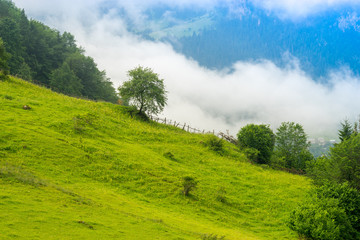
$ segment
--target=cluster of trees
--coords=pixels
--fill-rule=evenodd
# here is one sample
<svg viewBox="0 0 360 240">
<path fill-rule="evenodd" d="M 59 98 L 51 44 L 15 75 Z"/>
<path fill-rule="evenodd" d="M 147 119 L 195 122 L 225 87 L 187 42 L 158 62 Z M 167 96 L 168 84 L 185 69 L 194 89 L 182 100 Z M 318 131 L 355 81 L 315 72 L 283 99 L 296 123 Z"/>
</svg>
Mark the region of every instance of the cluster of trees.
<svg viewBox="0 0 360 240">
<path fill-rule="evenodd" d="M 349 240 L 354 239 L 360 239 L 360 144 L 359 123 L 351 124 L 347 120 L 342 123 L 339 132 L 340 143 L 334 145 L 330 150 L 329 154 L 318 158 L 312 161 L 307 162 L 306 169 L 307 175 L 312 178 L 314 182 L 318 187 L 312 192 L 308 201 L 303 203 L 296 209 L 292 212 L 289 224 L 291 228 L 307 239 L 336 240 L 344 239 Z"/>
<path fill-rule="evenodd" d="M 314 161 L 309 162 L 307 165 L 307 174 L 314 179 L 315 184 L 322 185 L 328 183 L 334 183 L 339 184 L 348 183 L 352 187 L 360 191 L 360 135 L 358 131 L 358 124 L 351 125 L 348 121 L 345 121 L 339 131 L 339 137 L 341 142 L 332 147 L 328 155 L 321 156 Z"/>
<path fill-rule="evenodd" d="M 313 159 L 313 157 L 309 150 L 310 143 L 307 141 L 307 137 L 302 126 L 293 122 L 283 122 L 277 130 L 276 134 L 272 131 L 268 125 L 260 124 L 262 125 L 249 124 L 242 128 L 237 135 L 240 146 L 247 155 L 249 159 L 257 163 L 264 164 L 269 164 L 275 167 L 278 167 L 290 169 L 294 169 L 300 171 L 304 171 L 306 167 L 306 162 Z"/>
<path fill-rule="evenodd" d="M 102 100 L 114 102 L 118 99 L 114 88 L 104 71 L 100 71 L 92 58 L 84 55 L 84 50 L 77 46 L 73 35 L 66 32 L 60 33 L 37 21 L 28 19 L 24 11 L 19 9 L 10 0 L 0 0 L 0 40 L 0 71 L 4 74 L 10 73 L 23 79 L 45 85 L 57 91 L 69 95 L 83 97 L 96 100 Z M 3 53 L 4 49 L 7 52 L 6 57 Z"/>
<path fill-rule="evenodd" d="M 330 149 L 330 154 L 321 156 L 315 159 L 308 150 L 310 144 L 307 142 L 306 135 L 301 125 L 290 122 L 282 123 L 275 135 L 268 125 L 260 125 L 250 124 L 242 128 L 238 134 L 238 138 L 240 146 L 250 159 L 258 163 L 298 170 L 305 173 L 312 179 L 316 186 L 314 190 L 309 194 L 308 200 L 302 203 L 295 209 L 292 212 L 288 222 L 290 228 L 297 232 L 302 239 L 323 240 L 353 240 L 360 239 L 360 144 L 359 123 L 351 124 L 345 120 L 341 125 L 339 132 L 340 143 L 336 144 Z"/>
</svg>

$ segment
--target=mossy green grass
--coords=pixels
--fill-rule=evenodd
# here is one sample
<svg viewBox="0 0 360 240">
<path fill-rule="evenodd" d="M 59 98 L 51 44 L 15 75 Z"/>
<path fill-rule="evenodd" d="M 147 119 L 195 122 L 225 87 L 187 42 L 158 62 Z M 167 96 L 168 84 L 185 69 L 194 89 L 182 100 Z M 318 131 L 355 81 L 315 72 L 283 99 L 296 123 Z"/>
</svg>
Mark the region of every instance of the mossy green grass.
<svg viewBox="0 0 360 240">
<path fill-rule="evenodd" d="M 201 134 L 192 134 L 177 128 L 153 122 L 145 122 L 129 116 L 126 107 L 103 102 L 96 102 L 68 97 L 10 76 L 10 80 L 0 81 L 0 239 L 189 239 L 204 239 L 205 235 L 225 236 L 225 239 L 297 239 L 297 235 L 285 225 L 290 211 L 306 198 L 306 193 L 313 187 L 306 177 L 294 175 L 251 164 L 236 146 L 225 142 L 222 153 L 216 152 L 204 144 L 208 136 Z M 182 192 L 182 180 L 187 176 L 197 179 L 197 187 L 186 197 Z M 32 109 L 23 109 L 24 104 Z"/>
</svg>

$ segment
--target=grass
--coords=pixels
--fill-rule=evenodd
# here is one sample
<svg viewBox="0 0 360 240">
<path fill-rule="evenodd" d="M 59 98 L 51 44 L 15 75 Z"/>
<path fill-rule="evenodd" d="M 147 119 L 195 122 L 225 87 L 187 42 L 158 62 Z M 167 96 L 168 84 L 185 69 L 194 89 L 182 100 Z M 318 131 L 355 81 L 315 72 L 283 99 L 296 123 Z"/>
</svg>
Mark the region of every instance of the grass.
<svg viewBox="0 0 360 240">
<path fill-rule="evenodd" d="M 303 201 L 307 192 L 311 187 L 310 181 L 306 178 L 250 164 L 242 153 L 233 145 L 224 143 L 221 155 L 204 144 L 209 136 L 198 134 L 191 134 L 176 128 L 152 122 L 142 122 L 131 118 L 124 107 L 107 103 L 82 100 L 68 97 L 14 78 L 0 83 L 0 239 L 198 239 L 244 239 L 297 239 L 297 235 L 285 225 L 289 213 L 298 203 Z M 197 180 L 197 187 L 191 191 L 189 196 L 183 195 L 183 179 L 186 175 Z M 22 109 L 24 105 L 31 106 L 29 110 Z"/>
</svg>

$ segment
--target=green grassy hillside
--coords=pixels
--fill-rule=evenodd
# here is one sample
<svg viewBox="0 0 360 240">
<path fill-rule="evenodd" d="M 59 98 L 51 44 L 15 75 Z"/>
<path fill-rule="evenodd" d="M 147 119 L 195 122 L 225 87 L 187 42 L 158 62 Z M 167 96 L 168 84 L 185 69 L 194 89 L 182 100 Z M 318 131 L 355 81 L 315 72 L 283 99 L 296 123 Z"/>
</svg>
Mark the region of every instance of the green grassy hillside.
<svg viewBox="0 0 360 240">
<path fill-rule="evenodd" d="M 0 81 L 0 239 L 188 239 L 211 239 L 204 236 L 214 234 L 231 239 L 297 239 L 296 234 L 288 229 L 285 223 L 290 211 L 303 200 L 311 185 L 307 178 L 252 165 L 232 144 L 226 144 L 222 156 L 203 145 L 208 136 L 188 133 L 177 128 L 152 122 L 147 123 L 130 118 L 126 112 L 126 108 L 108 103 L 95 102 L 71 98 L 11 77 L 8 81 Z M 186 176 L 194 177 L 198 182 L 197 188 L 187 197 L 182 194 L 182 179 Z M 30 110 L 23 109 L 24 104 L 30 106 Z M 169 151 L 175 157 L 166 157 Z"/>
</svg>

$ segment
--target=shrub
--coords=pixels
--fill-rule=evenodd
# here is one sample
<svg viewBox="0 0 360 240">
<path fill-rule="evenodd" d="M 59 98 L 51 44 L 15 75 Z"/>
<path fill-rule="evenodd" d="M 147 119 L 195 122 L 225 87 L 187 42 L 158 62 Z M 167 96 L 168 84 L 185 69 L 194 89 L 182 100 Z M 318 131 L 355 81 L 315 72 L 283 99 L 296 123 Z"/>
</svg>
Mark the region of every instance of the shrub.
<svg viewBox="0 0 360 240">
<path fill-rule="evenodd" d="M 224 149 L 224 140 L 221 139 L 212 134 L 208 134 L 206 137 L 205 144 L 209 149 L 218 153 L 223 153 Z"/>
<path fill-rule="evenodd" d="M 353 230 L 344 210 L 339 207 L 339 201 L 335 199 L 324 199 L 322 200 L 313 201 L 302 205 L 298 208 L 292 212 L 291 217 L 289 224 L 290 228 L 295 231 L 301 236 L 309 239 L 320 240 L 325 240 L 356 239 L 350 237 L 349 229 L 351 233 Z"/>
<path fill-rule="evenodd" d="M 218 238 L 218 235 L 212 234 L 207 234 L 203 235 L 201 239 L 204 240 L 225 240 L 225 236 L 219 236 Z"/>
<path fill-rule="evenodd" d="M 189 196 L 191 190 L 195 189 L 197 185 L 197 181 L 194 178 L 187 176 L 183 178 L 183 193 L 185 196 Z"/>
<path fill-rule="evenodd" d="M 226 196 L 225 198 L 226 192 L 226 191 L 224 187 L 220 187 L 217 192 L 216 200 L 220 202 L 225 203 L 226 201 Z"/>
<path fill-rule="evenodd" d="M 317 191 L 317 197 L 321 199 L 330 198 L 339 199 L 339 206 L 344 209 L 354 229 L 360 233 L 360 192 L 355 189 L 350 187 L 348 183 L 345 183 L 340 185 L 336 184 L 337 185 L 331 185 L 327 184 L 321 187 Z"/>
<path fill-rule="evenodd" d="M 175 161 L 176 159 L 174 155 L 170 152 L 167 152 L 163 154 L 164 157 L 168 159 L 173 160 Z"/>
<path fill-rule="evenodd" d="M 258 160 L 259 152 L 260 154 L 259 150 L 258 150 L 254 148 L 245 148 L 243 151 L 246 156 L 250 161 L 255 162 L 259 162 Z"/>
<path fill-rule="evenodd" d="M 360 213 L 359 208 L 360 195 L 356 190 L 351 188 L 346 185 L 324 185 L 316 190 L 311 196 L 309 200 L 301 205 L 290 214 L 289 227 L 296 232 L 302 237 L 309 239 L 320 240 L 345 240 L 359 239 L 360 236 L 358 231 L 359 227 L 359 217 Z"/>
</svg>

